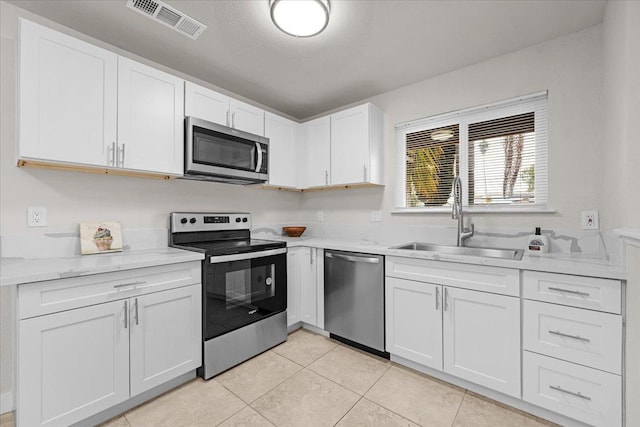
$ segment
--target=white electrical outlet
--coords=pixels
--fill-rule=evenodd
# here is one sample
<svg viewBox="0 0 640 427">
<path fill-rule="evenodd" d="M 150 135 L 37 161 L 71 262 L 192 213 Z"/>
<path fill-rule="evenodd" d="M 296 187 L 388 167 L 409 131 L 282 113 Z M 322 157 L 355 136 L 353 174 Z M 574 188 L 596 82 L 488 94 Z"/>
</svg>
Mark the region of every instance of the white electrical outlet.
<svg viewBox="0 0 640 427">
<path fill-rule="evenodd" d="M 382 222 L 383 220 L 383 218 L 382 211 L 371 211 L 371 221 L 374 222 Z"/>
<path fill-rule="evenodd" d="M 27 227 L 47 227 L 47 209 L 44 207 L 28 207 Z"/>
<path fill-rule="evenodd" d="M 318 210 L 320 211 L 317 211 L 317 221 L 319 222 L 323 222 L 324 220 L 324 212 L 322 210 Z"/>
<path fill-rule="evenodd" d="M 599 230 L 599 220 L 598 211 L 582 211 L 581 220 L 583 230 Z"/>
</svg>

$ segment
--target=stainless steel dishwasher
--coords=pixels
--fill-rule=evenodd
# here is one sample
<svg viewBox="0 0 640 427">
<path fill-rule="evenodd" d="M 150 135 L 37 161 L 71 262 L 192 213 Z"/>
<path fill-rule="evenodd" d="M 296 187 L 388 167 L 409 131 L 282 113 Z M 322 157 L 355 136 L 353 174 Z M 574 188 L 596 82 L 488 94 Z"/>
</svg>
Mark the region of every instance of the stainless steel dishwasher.
<svg viewBox="0 0 640 427">
<path fill-rule="evenodd" d="M 324 291 L 325 329 L 330 333 L 331 337 L 363 349 L 388 358 L 388 353 L 385 353 L 384 318 L 384 256 L 360 253 L 330 250 L 325 250 L 324 271 Z"/>
</svg>

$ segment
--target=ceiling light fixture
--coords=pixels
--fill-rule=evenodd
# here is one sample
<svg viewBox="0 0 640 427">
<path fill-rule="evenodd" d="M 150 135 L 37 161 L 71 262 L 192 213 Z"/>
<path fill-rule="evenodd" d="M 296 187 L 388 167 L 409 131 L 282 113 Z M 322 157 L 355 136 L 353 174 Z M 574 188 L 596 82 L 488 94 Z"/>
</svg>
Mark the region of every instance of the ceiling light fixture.
<svg viewBox="0 0 640 427">
<path fill-rule="evenodd" d="M 452 138 L 454 134 L 453 130 L 445 129 L 443 130 L 438 130 L 431 133 L 431 139 L 437 141 L 445 141 Z"/>
<path fill-rule="evenodd" d="M 322 32 L 328 26 L 330 9 L 329 0 L 270 0 L 270 8 L 271 18 L 275 25 L 282 31 L 294 37 L 309 37 L 314 36 Z"/>
</svg>

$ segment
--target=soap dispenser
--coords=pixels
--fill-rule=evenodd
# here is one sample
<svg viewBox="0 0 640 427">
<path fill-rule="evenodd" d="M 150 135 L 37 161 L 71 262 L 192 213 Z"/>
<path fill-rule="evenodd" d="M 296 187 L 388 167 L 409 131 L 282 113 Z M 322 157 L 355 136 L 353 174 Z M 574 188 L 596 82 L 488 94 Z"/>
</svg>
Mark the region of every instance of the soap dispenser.
<svg viewBox="0 0 640 427">
<path fill-rule="evenodd" d="M 527 250 L 530 254 L 534 254 L 545 253 L 549 251 L 549 240 L 548 236 L 541 234 L 541 228 L 536 226 L 535 234 L 529 237 L 527 246 Z"/>
</svg>

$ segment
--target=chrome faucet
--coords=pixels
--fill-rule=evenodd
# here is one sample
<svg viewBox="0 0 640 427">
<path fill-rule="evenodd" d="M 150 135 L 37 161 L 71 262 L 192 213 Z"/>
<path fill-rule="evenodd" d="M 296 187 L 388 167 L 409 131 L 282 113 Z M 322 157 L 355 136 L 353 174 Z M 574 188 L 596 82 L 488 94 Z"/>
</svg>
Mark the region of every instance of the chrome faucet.
<svg viewBox="0 0 640 427">
<path fill-rule="evenodd" d="M 458 247 L 464 246 L 464 241 L 474 235 L 474 224 L 472 223 L 470 229 L 464 228 L 463 206 L 462 199 L 462 184 L 459 175 L 454 177 L 452 192 L 453 193 L 452 214 L 452 219 L 457 219 L 458 222 L 457 227 L 457 241 L 456 243 Z"/>
</svg>

